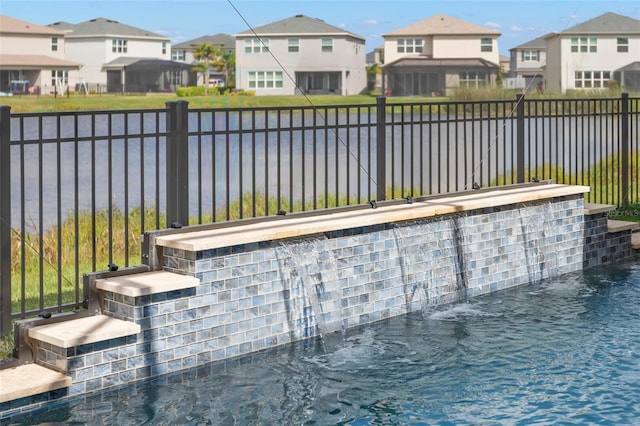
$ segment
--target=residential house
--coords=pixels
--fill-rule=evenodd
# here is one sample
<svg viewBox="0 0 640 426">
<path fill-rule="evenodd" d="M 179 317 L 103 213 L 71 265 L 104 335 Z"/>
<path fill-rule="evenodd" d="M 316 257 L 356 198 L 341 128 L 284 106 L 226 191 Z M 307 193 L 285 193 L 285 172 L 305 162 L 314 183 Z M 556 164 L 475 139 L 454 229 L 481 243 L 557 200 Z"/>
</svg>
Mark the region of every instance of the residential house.
<svg viewBox="0 0 640 426">
<path fill-rule="evenodd" d="M 69 87 L 73 88 L 77 78 L 80 64 L 65 59 L 65 33 L 60 31 L 20 20 L 0 14 L 0 92 L 5 94 L 14 93 L 32 93 L 65 92 Z"/>
<path fill-rule="evenodd" d="M 227 34 L 220 33 L 213 35 L 208 35 L 173 45 L 171 49 L 171 60 L 189 64 L 193 66 L 199 62 L 194 57 L 194 52 L 198 46 L 208 43 L 214 46 L 222 48 L 223 52 L 235 54 L 235 40 L 233 36 Z M 212 67 L 209 72 L 209 84 L 218 87 L 226 85 L 226 77 L 222 71 Z M 199 86 L 204 85 L 204 79 L 201 74 L 192 71 L 187 82 L 189 86 Z"/>
<path fill-rule="evenodd" d="M 367 78 L 367 88 L 369 91 L 374 90 L 379 90 L 382 85 L 382 67 L 384 63 L 384 46 L 378 46 L 372 51 L 366 54 Z M 375 70 L 375 76 L 373 73 Z"/>
<path fill-rule="evenodd" d="M 79 62 L 83 64 L 80 74 L 81 83 L 90 90 L 113 92 L 128 92 L 173 91 L 188 79 L 188 66 L 182 63 L 171 61 L 171 52 L 170 39 L 143 29 L 136 28 L 116 21 L 104 18 L 97 18 L 77 24 L 58 22 L 49 25 L 50 28 L 57 29 L 64 32 L 66 42 L 65 55 L 68 60 Z"/>
<path fill-rule="evenodd" d="M 549 35 L 545 35 L 510 49 L 510 69 L 509 78 L 505 80 L 505 87 L 510 88 L 526 90 L 528 92 L 536 91 L 541 92 L 544 88 L 546 57 L 546 37 Z"/>
<path fill-rule="evenodd" d="M 497 40 L 501 32 L 486 28 L 445 15 L 436 15 L 384 35 L 384 56 L 385 60 L 383 84 L 388 95 L 411 96 L 447 95 L 458 87 L 494 86 L 499 70 L 500 57 Z"/>
<path fill-rule="evenodd" d="M 301 15 L 288 18 L 236 34 L 236 87 L 248 90 L 254 90 L 257 95 L 329 94 L 346 95 L 357 94 L 366 90 L 367 81 L 365 60 L 366 56 L 364 38 L 328 24 L 321 20 Z"/>
<path fill-rule="evenodd" d="M 597 17 L 558 33 L 553 33 L 545 37 L 547 57 L 545 87 L 550 91 L 564 93 L 568 90 L 586 90 L 607 88 L 615 79 L 623 90 L 634 92 L 640 91 L 640 20 L 613 13 L 606 13 Z"/>
</svg>

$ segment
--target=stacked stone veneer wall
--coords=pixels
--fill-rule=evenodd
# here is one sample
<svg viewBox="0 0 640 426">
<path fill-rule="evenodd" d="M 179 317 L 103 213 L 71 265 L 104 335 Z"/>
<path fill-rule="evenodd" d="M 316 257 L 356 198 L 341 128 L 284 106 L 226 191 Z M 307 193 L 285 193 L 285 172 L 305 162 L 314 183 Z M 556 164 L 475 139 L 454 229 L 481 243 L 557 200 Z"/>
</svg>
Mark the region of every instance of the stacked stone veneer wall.
<svg viewBox="0 0 640 426">
<path fill-rule="evenodd" d="M 133 298 L 105 291 L 105 314 L 140 323 L 142 330 L 138 335 L 65 349 L 44 345 L 39 346 L 38 362 L 67 373 L 73 382 L 66 395 L 76 395 L 118 386 L 219 360 L 227 359 L 278 346 L 333 330 L 354 327 L 427 307 L 450 302 L 582 269 L 584 259 L 585 223 L 583 198 L 576 195 L 517 205 L 483 209 L 407 222 L 353 228 L 287 241 L 269 241 L 194 252 L 164 248 L 164 269 L 200 278 L 200 284 L 195 288 Z"/>
</svg>

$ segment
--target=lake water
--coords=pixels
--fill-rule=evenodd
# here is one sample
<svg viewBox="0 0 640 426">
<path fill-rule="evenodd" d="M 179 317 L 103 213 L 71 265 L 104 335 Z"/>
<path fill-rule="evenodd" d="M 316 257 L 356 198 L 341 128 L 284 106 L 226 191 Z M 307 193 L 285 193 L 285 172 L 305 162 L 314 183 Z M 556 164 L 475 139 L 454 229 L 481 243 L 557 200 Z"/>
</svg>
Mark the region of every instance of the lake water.
<svg viewBox="0 0 640 426">
<path fill-rule="evenodd" d="M 301 343 L 227 363 L 214 364 L 112 392 L 93 395 L 50 406 L 48 412 L 16 419 L 12 424 L 54 424 L 129 425 L 152 424 L 276 425 L 293 424 L 335 425 L 478 424 L 638 424 L 640 410 L 640 264 L 624 264 L 577 273 L 484 296 L 463 303 L 398 317 L 345 333 L 325 336 L 323 340 Z"/>
</svg>

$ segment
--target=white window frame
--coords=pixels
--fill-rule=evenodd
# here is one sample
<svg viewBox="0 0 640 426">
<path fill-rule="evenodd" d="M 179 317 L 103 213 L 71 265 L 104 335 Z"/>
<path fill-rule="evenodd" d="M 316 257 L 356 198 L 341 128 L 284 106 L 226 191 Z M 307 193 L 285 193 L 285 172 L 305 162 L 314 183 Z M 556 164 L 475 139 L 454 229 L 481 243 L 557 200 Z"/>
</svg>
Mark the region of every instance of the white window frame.
<svg viewBox="0 0 640 426">
<path fill-rule="evenodd" d="M 248 54 L 255 53 L 267 53 L 269 50 L 269 39 L 261 38 L 248 38 L 244 40 L 244 52 Z"/>
<path fill-rule="evenodd" d="M 597 37 L 571 37 L 571 53 L 597 53 Z"/>
<path fill-rule="evenodd" d="M 167 42 L 163 41 L 162 44 L 162 55 L 165 55 L 167 51 Z"/>
<path fill-rule="evenodd" d="M 617 52 L 620 53 L 625 53 L 629 52 L 629 38 L 627 37 L 617 37 Z"/>
<path fill-rule="evenodd" d="M 181 49 L 176 49 L 178 50 L 172 50 L 172 60 L 177 61 L 184 61 L 185 59 L 185 50 Z"/>
<path fill-rule="evenodd" d="M 493 39 L 489 37 L 482 37 L 480 41 L 480 48 L 481 52 L 492 52 L 493 50 Z"/>
<path fill-rule="evenodd" d="M 288 52 L 291 53 L 297 53 L 300 51 L 299 38 L 289 38 L 288 41 Z"/>
<path fill-rule="evenodd" d="M 324 53 L 329 53 L 333 52 L 333 38 L 322 38 L 321 41 L 321 51 Z"/>
<path fill-rule="evenodd" d="M 539 55 L 539 51 L 537 50 L 523 50 L 522 53 L 522 61 L 525 62 L 532 61 L 536 61 L 536 62 L 540 60 Z"/>
<path fill-rule="evenodd" d="M 169 78 L 168 76 L 169 84 L 174 85 L 181 86 L 182 84 L 182 71 L 180 70 L 173 70 L 169 72 Z"/>
<path fill-rule="evenodd" d="M 128 49 L 128 44 L 126 39 L 113 39 L 112 42 L 112 53 L 127 53 Z"/>
<path fill-rule="evenodd" d="M 68 83 L 69 71 L 65 69 L 52 69 L 51 72 L 51 78 L 52 86 L 56 87 L 58 83 L 58 79 L 60 79 L 62 84 L 64 85 L 68 85 Z"/>
<path fill-rule="evenodd" d="M 58 37 L 51 37 L 51 51 L 58 51 L 59 41 Z"/>
<path fill-rule="evenodd" d="M 421 39 L 402 38 L 397 40 L 397 53 L 423 53 L 423 40 Z"/>
<path fill-rule="evenodd" d="M 283 87 L 283 71 L 249 71 L 248 74 L 247 85 L 249 89 L 274 89 Z"/>
<path fill-rule="evenodd" d="M 481 87 L 486 85 L 486 73 L 482 71 L 461 71 L 459 74 L 459 87 Z"/>
<path fill-rule="evenodd" d="M 575 71 L 574 76 L 574 87 L 577 89 L 598 89 L 607 88 L 610 80 L 611 80 L 611 71 Z"/>
</svg>

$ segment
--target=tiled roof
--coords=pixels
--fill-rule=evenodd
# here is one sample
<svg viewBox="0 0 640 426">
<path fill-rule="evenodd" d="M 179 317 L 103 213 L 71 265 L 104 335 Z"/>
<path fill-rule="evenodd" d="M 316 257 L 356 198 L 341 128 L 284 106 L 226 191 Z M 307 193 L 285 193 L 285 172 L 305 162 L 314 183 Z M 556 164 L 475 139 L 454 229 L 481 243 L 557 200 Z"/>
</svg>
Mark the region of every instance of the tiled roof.
<svg viewBox="0 0 640 426">
<path fill-rule="evenodd" d="M 499 36 L 500 32 L 477 25 L 445 15 L 439 14 L 394 31 L 382 36 L 415 36 L 438 35 L 488 35 Z"/>
<path fill-rule="evenodd" d="M 8 33 L 21 34 L 63 36 L 64 33 L 56 29 L 34 24 L 4 15 L 0 15 L 0 33 Z"/>
<path fill-rule="evenodd" d="M 229 34 L 219 33 L 219 34 L 203 36 L 192 40 L 187 41 L 172 45 L 172 49 L 193 49 L 198 46 L 204 43 L 209 43 L 215 46 L 221 46 L 225 49 L 230 50 L 235 50 L 235 38 Z"/>
<path fill-rule="evenodd" d="M 284 36 L 291 35 L 317 35 L 350 36 L 364 41 L 363 37 L 356 35 L 338 27 L 330 25 L 319 19 L 308 17 L 304 15 L 297 15 L 292 17 L 254 28 L 253 30 L 249 30 L 238 33 L 236 36 L 254 36 L 254 32 L 259 36 L 275 36 L 280 35 Z"/>
<path fill-rule="evenodd" d="M 60 27 L 65 30 L 72 30 L 66 37 L 68 39 L 79 37 L 96 36 L 107 36 L 111 37 L 115 36 L 130 37 L 151 38 L 169 41 L 169 38 L 146 30 L 134 27 L 112 20 L 104 18 L 96 18 L 78 24 L 72 25 L 69 29 L 69 24 L 64 22 L 51 24 L 52 28 Z"/>
<path fill-rule="evenodd" d="M 629 17 L 609 12 L 572 27 L 561 32 L 561 34 L 573 35 L 586 34 L 640 34 L 640 21 Z"/>
<path fill-rule="evenodd" d="M 42 55 L 24 55 L 4 54 L 0 56 L 0 69 L 5 69 L 14 67 L 18 67 L 29 68 L 27 67 L 47 68 L 51 67 L 79 69 L 81 64 L 74 62 Z"/>
</svg>

